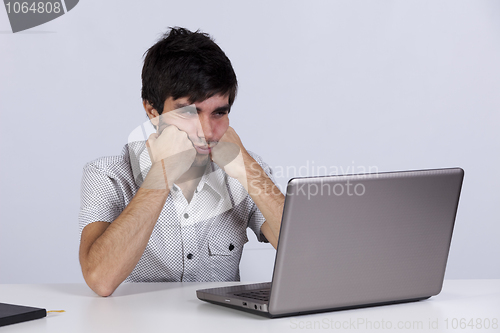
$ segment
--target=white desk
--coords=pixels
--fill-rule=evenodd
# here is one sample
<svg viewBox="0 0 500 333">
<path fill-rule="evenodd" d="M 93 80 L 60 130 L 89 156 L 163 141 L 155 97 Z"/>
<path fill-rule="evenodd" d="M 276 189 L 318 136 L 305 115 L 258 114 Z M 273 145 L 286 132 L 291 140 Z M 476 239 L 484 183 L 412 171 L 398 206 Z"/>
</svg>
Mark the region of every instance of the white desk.
<svg viewBox="0 0 500 333">
<path fill-rule="evenodd" d="M 45 308 L 49 310 L 66 310 L 65 313 L 49 313 L 47 318 L 1 327 L 0 333 L 23 332 L 75 333 L 80 332 L 121 332 L 229 332 L 233 333 L 250 332 L 298 332 L 316 330 L 329 332 L 500 332 L 500 280 L 446 280 L 441 294 L 427 300 L 411 303 L 359 309 L 285 318 L 271 319 L 199 301 L 194 293 L 197 289 L 227 285 L 236 283 L 170 283 L 122 284 L 111 297 L 103 298 L 96 295 L 85 284 L 0 285 L 0 302 Z M 474 320 L 474 328 L 467 326 L 460 327 L 460 322 L 467 324 Z M 480 330 L 476 325 L 480 320 L 482 324 Z M 489 329 L 483 328 L 489 321 Z"/>
</svg>

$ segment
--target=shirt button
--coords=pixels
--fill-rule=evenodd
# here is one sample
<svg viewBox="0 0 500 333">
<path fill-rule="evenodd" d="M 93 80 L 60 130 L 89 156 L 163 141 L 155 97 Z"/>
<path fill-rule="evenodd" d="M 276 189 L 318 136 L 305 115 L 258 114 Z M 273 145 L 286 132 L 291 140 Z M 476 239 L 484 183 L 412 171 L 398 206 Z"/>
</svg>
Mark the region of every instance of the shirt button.
<svg viewBox="0 0 500 333">
<path fill-rule="evenodd" d="M 187 256 L 188 259 L 192 259 L 193 258 L 193 254 L 189 253 Z"/>
<path fill-rule="evenodd" d="M 185 219 L 188 219 L 189 217 L 188 213 L 185 213 L 184 216 Z"/>
<path fill-rule="evenodd" d="M 231 243 L 229 246 L 229 250 L 232 251 L 234 249 L 234 245 Z"/>
</svg>

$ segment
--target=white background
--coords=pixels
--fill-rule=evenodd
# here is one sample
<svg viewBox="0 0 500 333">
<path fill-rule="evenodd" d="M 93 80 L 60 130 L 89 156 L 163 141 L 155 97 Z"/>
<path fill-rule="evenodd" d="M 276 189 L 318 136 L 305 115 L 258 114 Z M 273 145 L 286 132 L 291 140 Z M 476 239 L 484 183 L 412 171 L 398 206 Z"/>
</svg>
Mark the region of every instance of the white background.
<svg viewBox="0 0 500 333">
<path fill-rule="evenodd" d="M 140 100 L 142 55 L 169 26 L 181 26 L 210 33 L 232 61 L 239 80 L 239 93 L 230 116 L 231 122 L 247 148 L 261 155 L 279 174 L 278 182 L 283 189 L 292 176 L 317 174 L 317 165 L 342 173 L 358 172 L 371 167 L 384 171 L 461 166 L 466 173 L 447 270 L 447 278 L 500 278 L 499 170 L 500 78 L 500 1 L 246 1 L 112 1 L 82 0 L 74 9 L 58 19 L 24 32 L 12 34 L 5 10 L 0 10 L 0 283 L 82 282 L 78 258 L 79 233 L 77 223 L 81 174 L 85 163 L 101 156 L 118 155 L 126 142 L 129 132 L 146 119 Z M 256 244 L 255 237 L 246 247 L 242 264 L 242 280 L 270 280 L 274 255 L 270 245 Z"/>
</svg>

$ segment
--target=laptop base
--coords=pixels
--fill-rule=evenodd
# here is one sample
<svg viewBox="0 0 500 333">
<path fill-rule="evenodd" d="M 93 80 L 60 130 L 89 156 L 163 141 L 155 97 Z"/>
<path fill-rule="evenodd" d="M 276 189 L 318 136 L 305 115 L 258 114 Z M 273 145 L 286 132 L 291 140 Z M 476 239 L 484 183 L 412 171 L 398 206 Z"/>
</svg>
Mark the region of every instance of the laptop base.
<svg viewBox="0 0 500 333">
<path fill-rule="evenodd" d="M 258 315 L 263 317 L 270 318 L 280 318 L 284 317 L 305 315 L 310 314 L 330 312 L 371 307 L 390 305 L 405 303 L 415 302 L 427 299 L 432 296 L 427 297 L 395 301 L 368 304 L 352 306 L 341 307 L 324 309 L 320 310 L 305 311 L 278 315 L 273 315 L 268 312 L 264 312 L 256 310 L 235 305 L 218 302 L 205 299 L 200 299 L 209 303 L 234 309 Z"/>
</svg>

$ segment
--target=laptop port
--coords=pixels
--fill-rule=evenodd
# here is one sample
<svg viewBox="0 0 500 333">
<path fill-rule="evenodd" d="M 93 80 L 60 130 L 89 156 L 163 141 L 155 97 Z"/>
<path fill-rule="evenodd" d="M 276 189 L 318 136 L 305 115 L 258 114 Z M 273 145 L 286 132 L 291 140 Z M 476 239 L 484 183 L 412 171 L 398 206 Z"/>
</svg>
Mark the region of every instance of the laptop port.
<svg viewBox="0 0 500 333">
<path fill-rule="evenodd" d="M 254 305 L 255 310 L 257 310 L 257 305 Z"/>
<path fill-rule="evenodd" d="M 243 306 L 247 306 L 247 302 L 243 302 Z"/>
</svg>

